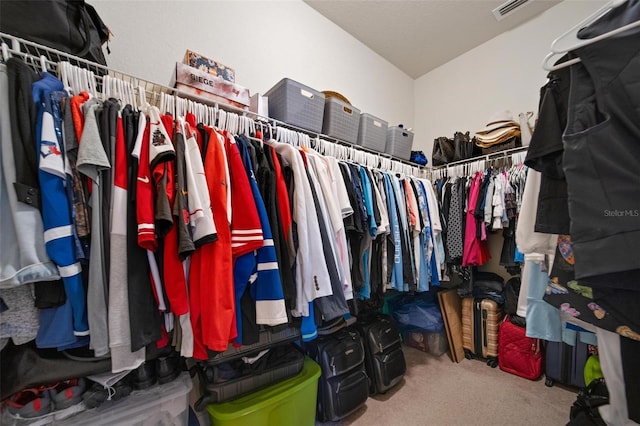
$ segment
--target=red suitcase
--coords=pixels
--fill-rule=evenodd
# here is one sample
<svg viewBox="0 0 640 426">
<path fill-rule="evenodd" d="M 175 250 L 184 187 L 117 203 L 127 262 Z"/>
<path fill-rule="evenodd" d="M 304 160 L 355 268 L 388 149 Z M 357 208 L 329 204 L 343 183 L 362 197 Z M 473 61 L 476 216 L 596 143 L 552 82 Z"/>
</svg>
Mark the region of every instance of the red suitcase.
<svg viewBox="0 0 640 426">
<path fill-rule="evenodd" d="M 527 337 L 525 328 L 512 324 L 507 315 L 500 326 L 499 334 L 498 353 L 498 363 L 501 370 L 522 377 L 532 380 L 538 379 L 543 374 L 543 359 L 540 341 L 541 340 Z"/>
</svg>

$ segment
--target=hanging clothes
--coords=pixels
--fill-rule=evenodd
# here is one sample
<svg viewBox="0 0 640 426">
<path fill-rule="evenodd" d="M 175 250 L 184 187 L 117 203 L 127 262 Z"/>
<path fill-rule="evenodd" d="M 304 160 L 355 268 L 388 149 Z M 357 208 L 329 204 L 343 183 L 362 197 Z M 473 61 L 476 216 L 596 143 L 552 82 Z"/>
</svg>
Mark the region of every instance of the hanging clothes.
<svg viewBox="0 0 640 426">
<path fill-rule="evenodd" d="M 32 94 L 25 107 L 35 110 L 34 139 L 42 149 L 39 173 L 51 174 L 32 183 L 29 176 L 20 177 L 33 188 L 48 188 L 53 181 L 57 188 L 32 201 L 35 217 L 39 217 L 38 205 L 43 208 L 42 243 L 43 263 L 51 263 L 51 281 L 63 275 L 65 285 L 37 300 L 40 322 L 26 319 L 29 312 L 14 309 L 13 303 L 29 300 L 31 289 L 23 285 L 6 297 L 12 306 L 3 318 L 14 324 L 11 333 L 2 333 L 0 339 L 14 338 L 15 343 L 35 337 L 38 346 L 64 349 L 86 345 L 98 356 L 111 356 L 113 373 L 137 368 L 149 357 L 175 350 L 183 356 L 202 360 L 227 349 L 229 344 L 257 343 L 261 327 L 291 323 L 291 317 L 302 317 L 303 339 L 315 338 L 318 323 L 355 313 L 358 305 L 346 303 L 355 296 L 379 306 L 390 281 L 401 291 L 428 289 L 437 279 L 431 214 L 427 205 L 435 196 L 411 178 L 325 156 L 316 151 L 273 141 L 268 142 L 198 123 L 194 114 L 178 115 L 146 104 L 136 108 L 122 103 L 122 93 L 104 100 L 83 91 L 72 97 L 52 74 L 16 76 L 14 88 L 24 83 Z M 52 205 L 64 209 L 65 224 L 54 224 L 53 229 L 64 227 L 66 233 L 50 232 Z M 65 243 L 65 251 L 49 251 L 53 261 L 46 260 L 50 242 Z M 3 155 L 2 188 L 8 188 L 7 171 Z M 3 125 L 2 146 L 9 138 Z M 69 276 L 81 285 L 69 286 Z M 86 296 L 73 291 L 87 288 Z M 26 318 L 19 327 L 17 317 Z"/>
<path fill-rule="evenodd" d="M 137 301 L 128 305 L 130 321 L 131 351 L 136 351 L 159 340 L 161 336 L 161 326 L 157 303 L 153 293 L 150 268 L 145 248 L 138 244 L 138 232 L 137 207 L 142 198 L 138 191 L 140 182 L 138 178 L 142 145 L 146 134 L 148 141 L 147 121 L 144 113 L 134 111 L 131 105 L 126 105 L 122 112 L 126 138 L 129 169 L 128 181 L 127 216 L 127 265 L 128 299 Z M 148 143 L 146 159 L 148 168 Z"/>
<path fill-rule="evenodd" d="M 194 359 L 208 359 L 207 348 L 217 352 L 225 350 L 230 340 L 236 337 L 235 322 L 235 310 L 233 286 L 233 273 L 231 223 L 231 184 L 224 137 L 212 128 L 206 128 L 209 140 L 204 158 L 204 169 L 218 240 L 212 244 L 205 244 L 197 248 L 191 259 L 189 274 L 190 292 L 190 316 L 194 337 Z"/>
<path fill-rule="evenodd" d="M 479 199 L 480 189 L 482 178 L 482 174 L 478 173 L 473 177 L 471 184 L 466 215 L 465 230 L 465 239 L 462 266 L 466 266 L 481 265 L 491 258 L 486 239 L 482 240 L 481 229 L 482 225 L 478 222 L 474 212 L 476 204 Z M 494 200 L 501 196 L 501 192 L 494 194 Z M 495 211 L 493 216 L 501 220 L 502 211 L 499 216 L 496 216 Z M 494 201 L 494 206 L 497 204 Z"/>
<path fill-rule="evenodd" d="M 640 196 L 640 177 L 637 172 L 640 146 L 637 142 L 640 132 L 639 93 L 631 88 L 636 81 L 639 70 L 638 59 L 640 55 L 640 33 L 636 30 L 581 47 L 574 52 L 582 61 L 571 68 L 571 87 L 567 125 L 563 136 L 564 146 L 563 166 L 567 179 L 572 242 L 576 259 L 575 272 L 578 279 L 601 276 L 601 279 L 591 278 L 590 284 L 606 287 L 636 289 L 640 276 L 636 253 L 640 250 L 640 211 L 637 201 Z M 613 10 L 603 19 L 580 31 L 580 37 L 590 38 L 639 19 L 640 5 L 632 0 Z M 592 227 L 595 222 L 599 224 L 597 228 Z"/>
<path fill-rule="evenodd" d="M 45 246 L 49 255 L 57 266 L 64 283 L 67 300 L 73 316 L 73 335 L 78 336 L 87 336 L 89 332 L 85 291 L 81 275 L 81 267 L 77 257 L 70 206 L 65 187 L 67 180 L 67 168 L 63 154 L 64 150 L 62 135 L 60 109 L 60 97 L 55 94 L 63 89 L 62 82 L 49 73 L 42 73 L 42 78 L 33 84 L 33 97 L 37 107 L 36 130 L 36 141 L 40 155 L 38 176 L 42 190 L 42 208 Z"/>
</svg>

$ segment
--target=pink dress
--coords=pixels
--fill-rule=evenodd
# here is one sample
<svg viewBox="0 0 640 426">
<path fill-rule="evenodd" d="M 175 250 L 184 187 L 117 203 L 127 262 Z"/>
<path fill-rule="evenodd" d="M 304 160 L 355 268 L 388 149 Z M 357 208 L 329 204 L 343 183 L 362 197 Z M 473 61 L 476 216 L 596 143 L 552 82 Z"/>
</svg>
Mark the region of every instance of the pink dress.
<svg viewBox="0 0 640 426">
<path fill-rule="evenodd" d="M 479 225 L 478 221 L 473 213 L 479 197 L 482 179 L 482 173 L 477 173 L 473 178 L 470 189 L 466 217 L 462 266 L 478 266 L 483 264 L 491 258 L 490 252 L 486 240 L 479 238 L 477 230 Z"/>
</svg>

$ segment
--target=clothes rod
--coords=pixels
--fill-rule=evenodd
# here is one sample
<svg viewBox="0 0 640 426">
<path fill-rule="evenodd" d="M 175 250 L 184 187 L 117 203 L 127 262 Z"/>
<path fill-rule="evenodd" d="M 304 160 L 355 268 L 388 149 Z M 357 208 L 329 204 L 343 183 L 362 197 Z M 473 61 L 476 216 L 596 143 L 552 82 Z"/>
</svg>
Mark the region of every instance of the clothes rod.
<svg viewBox="0 0 640 426">
<path fill-rule="evenodd" d="M 498 158 L 505 157 L 510 154 L 514 154 L 519 152 L 523 152 L 527 151 L 528 147 L 524 146 L 522 147 L 518 147 L 492 153 L 463 160 L 448 163 L 444 165 L 433 167 L 432 170 L 438 170 L 445 169 L 452 166 L 461 165 L 468 163 L 480 161 L 487 161 Z"/>
</svg>

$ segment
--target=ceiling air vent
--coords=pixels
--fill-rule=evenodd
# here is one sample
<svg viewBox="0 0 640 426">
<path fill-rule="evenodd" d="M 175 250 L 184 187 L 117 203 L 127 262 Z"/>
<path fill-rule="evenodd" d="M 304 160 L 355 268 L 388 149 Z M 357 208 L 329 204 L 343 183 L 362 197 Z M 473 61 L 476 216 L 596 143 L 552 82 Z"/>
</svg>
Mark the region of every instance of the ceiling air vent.
<svg viewBox="0 0 640 426">
<path fill-rule="evenodd" d="M 503 19 L 509 15 L 515 12 L 516 10 L 530 2 L 532 0 L 510 0 L 501 5 L 493 10 L 493 13 L 496 19 L 499 21 Z"/>
</svg>

